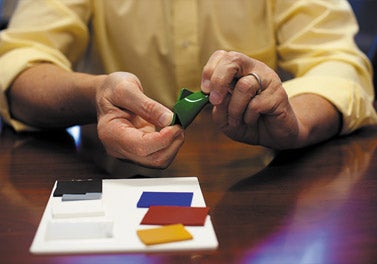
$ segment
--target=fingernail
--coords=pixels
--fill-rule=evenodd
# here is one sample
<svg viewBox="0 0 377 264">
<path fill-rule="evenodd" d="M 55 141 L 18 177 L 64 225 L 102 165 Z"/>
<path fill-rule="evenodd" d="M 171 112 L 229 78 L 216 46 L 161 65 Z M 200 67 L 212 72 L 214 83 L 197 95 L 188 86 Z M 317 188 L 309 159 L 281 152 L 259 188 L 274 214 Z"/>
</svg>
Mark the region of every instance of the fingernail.
<svg viewBox="0 0 377 264">
<path fill-rule="evenodd" d="M 164 127 L 170 125 L 170 122 L 171 124 L 173 118 L 173 114 L 171 113 L 164 113 L 160 116 L 159 121 L 159 122 L 163 128 Z"/>
<path fill-rule="evenodd" d="M 183 137 L 184 135 L 184 130 L 182 129 L 183 130 L 177 131 L 177 133 L 175 134 L 175 138 Z"/>
<path fill-rule="evenodd" d="M 216 91 L 212 91 L 210 94 L 210 102 L 215 105 L 217 105 L 221 103 L 222 102 L 222 98 L 220 94 Z"/>
</svg>

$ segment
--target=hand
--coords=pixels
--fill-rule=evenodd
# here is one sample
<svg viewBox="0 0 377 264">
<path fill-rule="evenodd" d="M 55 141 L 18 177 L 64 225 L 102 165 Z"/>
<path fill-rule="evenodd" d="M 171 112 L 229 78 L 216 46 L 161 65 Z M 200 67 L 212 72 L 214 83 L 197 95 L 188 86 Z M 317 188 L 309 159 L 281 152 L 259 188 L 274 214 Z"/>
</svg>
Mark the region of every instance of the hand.
<svg viewBox="0 0 377 264">
<path fill-rule="evenodd" d="M 281 81 L 277 74 L 265 64 L 240 53 L 235 52 L 217 51 L 210 58 L 203 70 L 202 77 L 202 91 L 210 94 L 210 102 L 214 105 L 213 112 L 213 120 L 225 134 L 234 140 L 251 144 L 256 144 L 278 149 L 297 147 L 301 145 L 300 125 L 294 111 L 291 106 Z M 256 72 L 257 76 L 249 75 Z M 261 78 L 261 84 L 259 83 L 258 76 Z"/>
<path fill-rule="evenodd" d="M 184 136 L 183 129 L 179 126 L 169 126 L 174 114 L 165 107 L 149 98 L 143 93 L 141 83 L 135 75 L 124 72 L 111 73 L 106 77 L 97 90 L 96 97 L 98 120 L 97 128 L 99 137 L 107 151 L 111 155 L 117 158 L 130 160 L 145 166 L 150 167 L 165 168 L 170 165 L 184 141 Z"/>
</svg>

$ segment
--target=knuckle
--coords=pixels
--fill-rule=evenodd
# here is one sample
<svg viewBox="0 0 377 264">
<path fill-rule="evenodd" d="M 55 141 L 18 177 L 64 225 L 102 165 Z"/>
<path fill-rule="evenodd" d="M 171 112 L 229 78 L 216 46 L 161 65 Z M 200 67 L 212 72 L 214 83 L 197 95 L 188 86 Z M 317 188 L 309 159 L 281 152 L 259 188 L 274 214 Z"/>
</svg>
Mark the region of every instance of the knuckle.
<svg viewBox="0 0 377 264">
<path fill-rule="evenodd" d="M 253 95 L 253 91 L 254 91 L 253 87 L 253 83 L 251 79 L 250 81 L 250 78 L 241 78 L 237 83 L 236 88 L 239 93 L 249 96 Z"/>
<path fill-rule="evenodd" d="M 227 52 L 224 50 L 216 50 L 214 53 L 214 55 L 218 56 L 222 56 L 226 54 Z"/>
<path fill-rule="evenodd" d="M 263 85 L 269 86 L 274 85 L 281 85 L 281 80 L 277 73 L 276 72 L 271 70 L 271 71 L 268 72 L 268 75 L 267 73 L 263 79 L 262 77 L 262 82 L 265 81 L 267 82 L 267 85 L 265 84 Z"/>
<path fill-rule="evenodd" d="M 226 56 L 232 63 L 239 64 L 241 62 L 242 58 L 242 54 L 238 52 L 234 51 L 231 51 L 227 52 Z"/>
<path fill-rule="evenodd" d="M 225 76 L 221 75 L 215 75 L 214 77 L 213 75 L 211 81 L 214 87 L 222 86 L 225 82 Z"/>
<path fill-rule="evenodd" d="M 211 76 L 212 72 L 213 72 L 213 68 L 212 65 L 206 64 L 203 68 L 203 69 L 202 73 L 203 77 L 207 77 Z"/>
<path fill-rule="evenodd" d="M 156 103 L 151 100 L 148 100 L 146 97 L 146 99 L 142 101 L 141 106 L 142 111 L 147 114 L 149 115 L 154 114 L 157 112 L 157 107 Z"/>
</svg>

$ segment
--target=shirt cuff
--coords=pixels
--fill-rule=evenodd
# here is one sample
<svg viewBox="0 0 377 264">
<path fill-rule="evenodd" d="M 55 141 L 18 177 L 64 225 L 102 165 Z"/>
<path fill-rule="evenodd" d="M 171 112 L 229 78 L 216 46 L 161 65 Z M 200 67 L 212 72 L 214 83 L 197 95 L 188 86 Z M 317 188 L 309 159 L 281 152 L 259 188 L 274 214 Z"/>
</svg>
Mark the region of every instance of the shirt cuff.
<svg viewBox="0 0 377 264">
<path fill-rule="evenodd" d="M 290 98 L 299 95 L 309 93 L 319 95 L 326 99 L 334 105 L 342 115 L 343 119 L 343 126 L 340 134 L 348 134 L 355 130 L 364 126 L 377 124 L 377 117 L 376 112 L 373 106 L 373 97 L 362 89 L 358 83 L 340 77 L 322 76 L 305 76 L 284 82 L 283 85 L 287 93 Z"/>
</svg>

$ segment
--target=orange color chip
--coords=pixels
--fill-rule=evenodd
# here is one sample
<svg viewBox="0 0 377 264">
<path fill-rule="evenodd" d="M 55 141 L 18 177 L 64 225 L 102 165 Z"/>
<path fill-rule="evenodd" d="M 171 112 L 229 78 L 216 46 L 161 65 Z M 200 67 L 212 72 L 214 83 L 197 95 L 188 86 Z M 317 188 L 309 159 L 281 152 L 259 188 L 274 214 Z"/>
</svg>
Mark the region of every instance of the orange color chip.
<svg viewBox="0 0 377 264">
<path fill-rule="evenodd" d="M 137 234 L 141 241 L 146 245 L 152 245 L 180 241 L 189 240 L 193 239 L 192 235 L 188 232 L 182 224 L 175 224 L 173 225 L 168 225 L 156 228 L 146 229 L 137 230 Z"/>
</svg>

